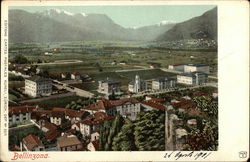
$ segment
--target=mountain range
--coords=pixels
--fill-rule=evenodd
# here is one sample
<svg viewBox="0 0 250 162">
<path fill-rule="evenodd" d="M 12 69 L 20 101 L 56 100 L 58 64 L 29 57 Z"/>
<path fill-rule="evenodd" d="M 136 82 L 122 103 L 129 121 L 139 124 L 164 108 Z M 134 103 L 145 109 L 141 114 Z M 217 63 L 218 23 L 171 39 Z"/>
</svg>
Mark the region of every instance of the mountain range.
<svg viewBox="0 0 250 162">
<path fill-rule="evenodd" d="M 158 24 L 136 28 L 125 28 L 117 24 L 105 14 L 92 14 L 80 13 L 74 14 L 67 11 L 56 9 L 50 9 L 40 12 L 32 13 L 22 10 L 9 10 L 9 39 L 11 43 L 24 42 L 53 42 L 76 41 L 99 40 L 118 40 L 149 41 L 158 40 L 156 41 L 175 40 L 194 37 L 195 38 L 204 37 L 204 34 L 208 34 L 206 38 L 216 38 L 217 36 L 217 13 L 217 9 L 214 9 L 205 13 L 201 16 L 192 19 L 182 23 L 163 21 Z M 183 26 L 187 26 L 188 23 L 189 30 L 185 30 Z M 194 30 L 190 30 L 191 27 Z"/>
<path fill-rule="evenodd" d="M 206 39 L 210 39 L 217 40 L 217 8 L 213 8 L 213 9 L 206 12 L 202 15 L 198 17 L 196 17 L 184 22 L 176 24 L 174 27 L 167 31 L 163 34 L 159 36 L 158 35 L 157 41 L 170 41 L 186 39 L 202 39 L 200 38 Z"/>
</svg>

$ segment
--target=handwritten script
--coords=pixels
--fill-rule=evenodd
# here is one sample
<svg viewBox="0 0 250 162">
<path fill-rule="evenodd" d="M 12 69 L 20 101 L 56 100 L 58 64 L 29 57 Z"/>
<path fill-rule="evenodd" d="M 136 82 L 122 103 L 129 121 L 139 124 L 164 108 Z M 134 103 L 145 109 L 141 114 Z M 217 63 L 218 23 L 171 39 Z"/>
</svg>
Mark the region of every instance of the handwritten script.
<svg viewBox="0 0 250 162">
<path fill-rule="evenodd" d="M 174 152 L 166 153 L 165 152 L 164 158 L 174 158 L 176 160 L 183 160 L 183 158 L 189 158 L 194 160 L 198 160 L 205 159 L 212 154 L 210 153 L 212 152 L 203 152 L 205 151 L 196 152 L 192 151 L 190 152 L 172 151 Z"/>
</svg>

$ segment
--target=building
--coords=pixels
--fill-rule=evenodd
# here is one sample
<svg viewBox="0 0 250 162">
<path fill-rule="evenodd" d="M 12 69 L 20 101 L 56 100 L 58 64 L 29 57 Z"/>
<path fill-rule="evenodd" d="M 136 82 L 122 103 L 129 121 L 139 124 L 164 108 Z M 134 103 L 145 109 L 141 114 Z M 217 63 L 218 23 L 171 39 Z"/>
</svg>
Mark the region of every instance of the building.
<svg viewBox="0 0 250 162">
<path fill-rule="evenodd" d="M 80 131 L 82 135 L 86 137 L 86 136 L 90 137 L 92 133 L 100 130 L 100 128 L 104 122 L 110 120 L 114 119 L 114 117 L 112 116 L 107 115 L 106 113 L 101 112 L 97 112 L 95 113 L 91 115 L 90 115 L 83 120 L 79 122 L 80 124 Z"/>
<path fill-rule="evenodd" d="M 79 72 L 75 72 L 71 73 L 71 79 L 74 80 L 80 80 L 81 78 L 81 76 Z"/>
<path fill-rule="evenodd" d="M 184 69 L 184 66 L 187 64 L 179 63 L 175 63 L 177 64 L 172 64 L 168 66 L 168 69 L 178 71 L 182 71 L 183 73 Z"/>
<path fill-rule="evenodd" d="M 140 113 L 142 111 L 141 108 L 141 103 L 139 101 L 134 98 L 122 98 L 122 99 L 111 101 L 110 102 L 111 107 L 105 112 L 108 114 L 114 116 L 118 114 L 119 114 L 125 118 L 127 118 L 131 120 L 135 120 L 138 113 Z"/>
<path fill-rule="evenodd" d="M 206 83 L 207 83 L 208 78 L 207 74 L 200 72 L 192 72 L 190 73 L 186 73 L 178 74 L 177 77 L 177 83 L 179 83 L 189 85 L 200 85 Z"/>
<path fill-rule="evenodd" d="M 175 87 L 176 81 L 175 79 L 171 78 L 164 77 L 166 78 L 162 78 L 154 79 L 152 82 L 152 89 L 155 90 L 161 90 L 169 88 Z"/>
<path fill-rule="evenodd" d="M 114 116 L 118 114 L 126 118 L 128 118 L 131 120 L 135 120 L 136 116 L 141 110 L 140 102 L 134 98 L 124 98 L 117 100 L 112 101 L 104 98 L 101 98 L 100 100 L 84 108 L 84 110 L 89 112 L 92 114 L 96 112 L 103 112 L 109 115 Z"/>
<path fill-rule="evenodd" d="M 82 149 L 83 147 L 82 143 L 80 142 L 78 138 L 74 135 L 70 135 L 68 136 L 64 136 L 57 138 L 57 149 L 60 151 L 74 151 Z"/>
<path fill-rule="evenodd" d="M 94 140 L 96 141 L 92 141 L 87 145 L 87 149 L 90 151 L 98 151 L 99 149 L 99 140 Z"/>
<path fill-rule="evenodd" d="M 121 93 L 120 88 L 120 82 L 115 80 L 112 80 L 108 78 L 107 79 L 99 81 L 98 92 L 101 93 L 108 95 L 115 94 L 119 94 Z"/>
<path fill-rule="evenodd" d="M 32 113 L 36 108 L 36 106 L 16 106 L 14 107 L 9 107 L 9 126 L 14 125 L 12 124 L 17 124 L 25 121 L 29 121 L 31 119 L 31 115 Z"/>
<path fill-rule="evenodd" d="M 94 141 L 99 140 L 100 132 L 98 131 L 96 131 L 91 134 L 91 139 L 89 140 Z"/>
<path fill-rule="evenodd" d="M 209 74 L 209 66 L 204 64 L 188 64 L 184 66 L 184 72 L 188 73 L 193 72 L 202 72 L 208 74 Z"/>
<path fill-rule="evenodd" d="M 29 151 L 45 151 L 45 148 L 43 144 L 38 137 L 30 134 L 31 135 L 29 135 L 22 139 L 21 146 L 21 152 L 22 150 Z"/>
<path fill-rule="evenodd" d="M 47 56 L 52 56 L 54 54 L 50 52 L 45 52 L 44 55 Z"/>
<path fill-rule="evenodd" d="M 63 111 L 52 111 L 51 114 L 50 118 L 50 122 L 56 125 L 56 126 L 60 126 L 63 122 L 63 121 L 67 120 L 65 119 L 65 115 Z"/>
<path fill-rule="evenodd" d="M 43 95 L 50 95 L 52 92 L 52 83 L 51 79 L 45 78 L 38 76 L 32 76 L 34 77 L 26 78 L 25 81 L 25 93 L 33 97 L 37 97 Z"/>
<path fill-rule="evenodd" d="M 129 83 L 128 88 L 129 92 L 136 93 L 141 92 L 147 90 L 147 86 L 146 82 L 142 79 L 140 79 L 139 75 L 136 75 L 135 78 L 135 80 L 134 80 Z"/>
</svg>

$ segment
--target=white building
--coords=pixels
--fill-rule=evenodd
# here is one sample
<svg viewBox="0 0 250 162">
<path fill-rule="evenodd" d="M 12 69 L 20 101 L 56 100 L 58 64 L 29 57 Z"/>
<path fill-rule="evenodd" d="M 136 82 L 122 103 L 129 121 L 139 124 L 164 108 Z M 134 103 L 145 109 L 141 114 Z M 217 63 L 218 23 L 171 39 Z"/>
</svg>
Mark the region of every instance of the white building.
<svg viewBox="0 0 250 162">
<path fill-rule="evenodd" d="M 14 125 L 12 124 L 17 124 L 25 121 L 29 121 L 31 118 L 31 114 L 36 107 L 34 106 L 18 106 L 14 107 L 9 107 L 9 126 Z"/>
<path fill-rule="evenodd" d="M 145 81 L 141 79 L 140 79 L 139 75 L 136 75 L 135 78 L 135 80 L 131 81 L 128 86 L 128 88 L 129 92 L 136 93 L 144 91 L 147 89 L 147 85 Z"/>
<path fill-rule="evenodd" d="M 202 72 L 208 74 L 209 74 L 209 66 L 208 65 L 200 64 L 188 64 L 184 66 L 184 72 L 188 73 L 191 72 Z"/>
<path fill-rule="evenodd" d="M 79 72 L 75 72 L 71 73 L 71 79 L 74 80 L 80 80 L 81 78 L 81 76 Z"/>
<path fill-rule="evenodd" d="M 173 70 L 180 71 L 184 71 L 184 68 L 185 64 L 179 63 L 175 64 L 172 64 L 168 66 L 168 69 Z"/>
<path fill-rule="evenodd" d="M 30 78 L 26 78 L 25 81 L 25 93 L 33 97 L 36 97 L 42 95 L 50 95 L 52 92 L 52 82 L 51 80 L 47 78 L 43 78 L 38 76 L 34 76 Z"/>
<path fill-rule="evenodd" d="M 198 85 L 202 84 L 207 83 L 208 78 L 207 74 L 200 72 L 194 72 L 190 73 L 184 73 L 177 75 L 177 83 L 179 83 L 189 85 Z"/>
<path fill-rule="evenodd" d="M 110 95 L 114 93 L 115 94 L 119 94 L 121 93 L 120 88 L 120 82 L 115 80 L 112 80 L 108 78 L 107 79 L 99 81 L 98 92 L 101 93 L 108 95 Z"/>
<path fill-rule="evenodd" d="M 170 78 L 164 77 L 166 78 L 162 78 L 154 79 L 152 82 L 152 89 L 155 90 L 160 90 L 169 88 L 174 87 L 175 87 L 176 82 L 175 79 L 171 78 Z"/>
</svg>

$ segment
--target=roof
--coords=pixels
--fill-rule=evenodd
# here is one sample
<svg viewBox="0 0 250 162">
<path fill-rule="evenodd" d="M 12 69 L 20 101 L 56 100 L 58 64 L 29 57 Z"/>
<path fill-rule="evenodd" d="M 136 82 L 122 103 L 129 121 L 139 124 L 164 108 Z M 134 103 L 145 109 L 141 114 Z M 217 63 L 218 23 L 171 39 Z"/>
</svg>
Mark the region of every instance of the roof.
<svg viewBox="0 0 250 162">
<path fill-rule="evenodd" d="M 76 75 L 80 75 L 80 73 L 78 72 L 73 72 L 70 74 Z"/>
<path fill-rule="evenodd" d="M 163 110 L 163 111 L 167 108 L 163 105 L 152 101 L 152 100 L 148 100 L 146 101 L 142 101 L 142 105 L 143 104 L 147 105 L 153 108 L 160 109 L 158 110 Z"/>
<path fill-rule="evenodd" d="M 51 81 L 51 79 L 38 76 L 33 76 L 29 78 L 27 78 L 25 79 L 29 80 L 36 82 L 40 82 Z"/>
<path fill-rule="evenodd" d="M 84 107 L 84 109 L 91 110 L 96 110 L 94 111 L 102 110 L 106 110 L 110 108 L 111 107 L 112 107 L 109 101 L 110 100 L 104 99 L 106 98 L 101 98 L 101 100 L 92 104 L 88 105 L 89 106 Z"/>
<path fill-rule="evenodd" d="M 26 114 L 24 113 L 32 112 L 35 108 L 36 110 L 36 106 L 30 106 L 24 105 L 26 106 L 19 106 L 9 107 L 9 115 Z"/>
<path fill-rule="evenodd" d="M 169 65 L 176 66 L 187 65 L 183 63 L 174 63 L 176 64 L 171 64 Z"/>
<path fill-rule="evenodd" d="M 153 81 L 162 82 L 176 80 L 174 78 L 166 77 L 160 77 L 162 78 L 153 79 Z"/>
<path fill-rule="evenodd" d="M 65 114 L 64 113 L 63 111 L 52 111 L 51 114 L 52 117 L 63 118 Z"/>
<path fill-rule="evenodd" d="M 117 84 L 121 82 L 119 81 L 108 78 L 107 78 L 103 80 L 101 80 L 98 82 L 111 84 Z"/>
<path fill-rule="evenodd" d="M 194 101 L 190 100 L 187 100 L 183 98 L 179 98 L 182 100 L 179 100 L 180 102 L 172 104 L 173 107 L 175 108 L 179 108 L 186 109 L 191 108 L 195 105 Z"/>
<path fill-rule="evenodd" d="M 51 140 L 55 139 L 61 135 L 61 134 L 62 133 L 57 130 L 53 130 L 49 131 L 45 133 L 44 134 L 44 135 L 47 140 Z"/>
<path fill-rule="evenodd" d="M 150 101 L 151 100 L 153 102 L 163 103 L 168 101 L 170 101 L 164 98 L 151 97 Z"/>
<path fill-rule="evenodd" d="M 36 109 L 38 110 L 34 110 L 31 114 L 31 119 L 35 119 L 38 120 L 42 119 L 46 120 L 47 118 L 47 116 L 51 115 L 51 111 L 49 110 L 42 110 Z"/>
<path fill-rule="evenodd" d="M 71 136 L 65 136 L 57 138 L 57 145 L 60 147 L 65 147 L 69 146 L 80 145 L 81 143 L 78 138 L 74 135 L 69 135 Z"/>
<path fill-rule="evenodd" d="M 195 66 L 198 67 L 207 66 L 209 65 L 203 64 L 188 64 L 185 66 Z"/>
<path fill-rule="evenodd" d="M 194 77 L 196 76 L 194 75 L 198 75 L 196 74 L 201 75 L 208 75 L 206 74 L 205 73 L 196 71 L 196 72 L 182 73 L 177 75 L 181 76 Z"/>
<path fill-rule="evenodd" d="M 65 110 L 65 115 L 71 117 L 78 117 L 80 118 L 86 113 L 88 112 L 80 110 L 79 111 L 70 109 L 66 109 L 68 110 Z"/>
<path fill-rule="evenodd" d="M 133 98 L 121 98 L 123 99 L 115 100 L 111 100 L 110 102 L 112 106 L 119 106 L 129 102 L 130 103 L 134 103 L 132 104 L 139 103 L 139 101 L 137 99 Z"/>
<path fill-rule="evenodd" d="M 124 98 L 117 100 L 108 100 L 104 98 L 101 98 L 101 100 L 97 102 L 92 104 L 85 107 L 84 109 L 91 110 L 96 110 L 94 111 L 103 110 L 107 110 L 112 107 L 117 106 L 119 106 L 129 102 L 135 104 L 135 103 L 139 103 L 139 101 L 134 98 Z"/>
<path fill-rule="evenodd" d="M 103 112 L 97 112 L 93 114 L 86 117 L 84 120 L 80 121 L 80 123 L 87 125 L 96 125 L 104 122 L 108 120 L 111 120 L 115 118 L 114 116 L 110 116 Z"/>
<path fill-rule="evenodd" d="M 81 118 L 86 112 L 87 114 L 87 112 L 80 110 L 74 110 L 65 108 L 61 108 L 55 107 L 51 109 L 51 115 L 54 117 L 61 117 L 65 115 L 66 116 L 73 117 L 77 117 Z"/>
<path fill-rule="evenodd" d="M 43 127 L 44 127 L 50 130 L 50 131 L 53 130 L 53 131 L 57 129 L 57 126 L 54 124 L 47 121 L 45 121 Z"/>
<path fill-rule="evenodd" d="M 40 141 L 38 137 L 30 134 L 31 135 L 29 135 L 24 138 L 23 137 L 23 141 L 22 139 L 24 145 L 29 149 L 27 150 L 32 150 L 36 147 L 41 146 L 39 147 L 44 147 L 43 143 Z"/>
</svg>

